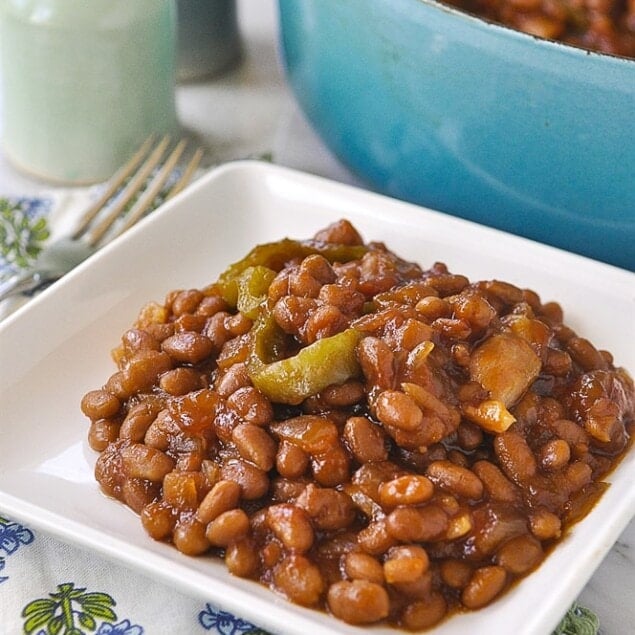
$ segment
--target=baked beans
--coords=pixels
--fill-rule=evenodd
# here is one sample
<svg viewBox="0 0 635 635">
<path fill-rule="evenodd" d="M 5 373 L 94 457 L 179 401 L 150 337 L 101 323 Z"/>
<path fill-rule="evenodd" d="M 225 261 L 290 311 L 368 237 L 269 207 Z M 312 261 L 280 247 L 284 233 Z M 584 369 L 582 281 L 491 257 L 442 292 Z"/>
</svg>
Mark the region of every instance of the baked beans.
<svg viewBox="0 0 635 635">
<path fill-rule="evenodd" d="M 338 221 L 306 241 L 286 240 L 257 247 L 206 288 L 171 291 L 163 304 L 147 304 L 112 354 L 117 367 L 101 388 L 86 393 L 80 407 L 91 422 L 87 438 L 98 456 L 94 473 L 103 490 L 134 509 L 151 538 L 171 543 L 185 555 L 223 558 L 231 574 L 256 580 L 301 605 L 325 610 L 351 624 L 386 622 L 411 631 L 429 628 L 456 610 L 477 610 L 498 598 L 513 582 L 535 570 L 566 529 L 589 511 L 606 486 L 601 481 L 626 451 L 633 424 L 635 397 L 632 378 L 608 355 L 564 325 L 562 309 L 553 302 L 543 304 L 537 294 L 502 281 L 472 282 L 437 262 L 427 271 L 400 258 L 378 242 L 365 244 L 350 222 Z"/>
<path fill-rule="evenodd" d="M 626 57 L 635 58 L 635 4 L 626 0 L 444 0 L 449 4 L 479 16 L 532 35 L 562 42 L 587 49 Z"/>
</svg>

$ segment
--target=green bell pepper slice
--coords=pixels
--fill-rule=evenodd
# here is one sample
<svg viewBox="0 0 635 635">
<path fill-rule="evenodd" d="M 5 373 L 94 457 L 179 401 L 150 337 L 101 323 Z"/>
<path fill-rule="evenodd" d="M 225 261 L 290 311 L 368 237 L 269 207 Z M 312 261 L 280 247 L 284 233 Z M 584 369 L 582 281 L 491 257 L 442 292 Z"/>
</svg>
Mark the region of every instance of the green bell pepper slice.
<svg viewBox="0 0 635 635">
<path fill-rule="evenodd" d="M 263 361 L 263 355 L 270 357 L 272 350 L 269 342 L 269 350 L 264 350 L 264 343 L 256 341 L 256 351 L 259 345 L 261 349 L 252 355 L 247 365 L 252 383 L 273 402 L 294 405 L 298 405 L 308 397 L 317 394 L 332 384 L 340 384 L 360 374 L 360 368 L 356 353 L 357 345 L 362 336 L 359 331 L 350 328 L 333 336 L 321 339 L 302 349 L 294 356 L 267 363 Z"/>
<path fill-rule="evenodd" d="M 219 277 L 218 284 L 223 299 L 232 307 L 236 307 L 239 293 L 238 282 L 240 276 L 247 268 L 262 266 L 277 272 L 283 269 L 288 262 L 296 258 L 304 258 L 309 255 L 320 254 L 332 263 L 337 262 L 346 262 L 361 258 L 369 249 L 364 245 L 347 245 L 310 240 L 306 241 L 299 241 L 286 238 L 277 242 L 261 244 L 255 247 L 241 260 L 229 266 Z"/>
</svg>

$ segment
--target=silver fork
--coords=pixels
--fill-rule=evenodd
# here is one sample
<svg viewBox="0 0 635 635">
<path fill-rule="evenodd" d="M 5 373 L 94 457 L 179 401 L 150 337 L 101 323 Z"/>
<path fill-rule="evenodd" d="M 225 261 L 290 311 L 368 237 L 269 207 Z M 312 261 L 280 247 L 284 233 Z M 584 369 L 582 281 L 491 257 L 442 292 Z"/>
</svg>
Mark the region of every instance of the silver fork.
<svg viewBox="0 0 635 635">
<path fill-rule="evenodd" d="M 56 281 L 103 246 L 135 224 L 146 213 L 161 191 L 184 151 L 188 141 L 180 140 L 166 157 L 162 165 L 158 167 L 170 145 L 170 138 L 166 135 L 158 143 L 152 138 L 147 139 L 128 162 L 118 170 L 108 183 L 102 195 L 86 210 L 72 235 L 60 238 L 44 248 L 30 267 L 0 282 L 0 302 L 15 295 L 32 295 Z M 203 151 L 197 147 L 177 182 L 171 187 L 164 200 L 170 199 L 189 183 L 202 157 Z M 136 194 L 137 199 L 127 211 L 128 206 Z M 149 179 L 155 168 L 157 172 Z"/>
</svg>

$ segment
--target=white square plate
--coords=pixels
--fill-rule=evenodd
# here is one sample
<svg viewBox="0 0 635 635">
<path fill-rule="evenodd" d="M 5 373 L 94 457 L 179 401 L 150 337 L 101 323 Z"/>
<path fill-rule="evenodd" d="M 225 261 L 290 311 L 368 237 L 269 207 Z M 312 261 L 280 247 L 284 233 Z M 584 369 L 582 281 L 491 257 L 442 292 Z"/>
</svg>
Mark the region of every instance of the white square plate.
<svg viewBox="0 0 635 635">
<path fill-rule="evenodd" d="M 86 444 L 88 423 L 78 408 L 83 393 L 101 385 L 114 369 L 109 353 L 145 302 L 163 299 L 168 290 L 204 286 L 256 244 L 286 237 L 307 238 L 332 221 L 345 217 L 351 220 L 367 240 L 381 240 L 400 255 L 427 267 L 439 260 L 473 280 L 499 278 L 537 291 L 543 300 L 557 300 L 564 306 L 566 323 L 596 344 L 614 353 L 617 364 L 635 370 L 633 327 L 635 278 L 634 274 L 421 208 L 289 170 L 255 162 L 239 162 L 218 168 L 88 261 L 0 325 L 0 509 L 17 518 L 102 553 L 204 598 L 275 633 L 361 633 L 369 630 L 348 626 L 322 613 L 294 606 L 258 584 L 229 576 L 222 563 L 206 557 L 190 558 L 146 536 L 137 517 L 122 505 L 101 495 L 92 473 L 96 455 Z M 550 633 L 635 512 L 635 452 L 629 454 L 611 476 L 612 486 L 586 519 L 573 529 L 539 569 L 488 608 L 450 618 L 433 632 L 444 635 L 464 633 L 534 635 Z M 396 633 L 395 629 L 376 627 L 375 633 Z"/>
</svg>

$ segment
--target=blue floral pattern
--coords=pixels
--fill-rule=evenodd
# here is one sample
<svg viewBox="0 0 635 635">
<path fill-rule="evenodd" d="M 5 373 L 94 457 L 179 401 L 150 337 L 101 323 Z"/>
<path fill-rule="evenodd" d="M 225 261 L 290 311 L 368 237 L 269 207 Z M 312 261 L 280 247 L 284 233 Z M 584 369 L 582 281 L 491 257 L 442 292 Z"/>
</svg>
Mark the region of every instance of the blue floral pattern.
<svg viewBox="0 0 635 635">
<path fill-rule="evenodd" d="M 12 555 L 23 545 L 27 545 L 33 542 L 34 538 L 34 534 L 30 529 L 8 519 L 0 516 L 0 571 L 4 570 L 6 563 L 6 556 Z M 7 580 L 9 576 L 0 576 L 0 583 Z"/>
<path fill-rule="evenodd" d="M 141 635 L 144 633 L 144 629 L 140 626 L 131 624 L 130 620 L 126 619 L 116 624 L 103 623 L 95 635 Z"/>
<path fill-rule="evenodd" d="M 205 609 L 199 613 L 198 617 L 200 625 L 207 630 L 213 629 L 221 635 L 266 635 L 266 632 L 247 621 L 237 617 L 228 612 L 219 609 L 207 603 Z"/>
</svg>

